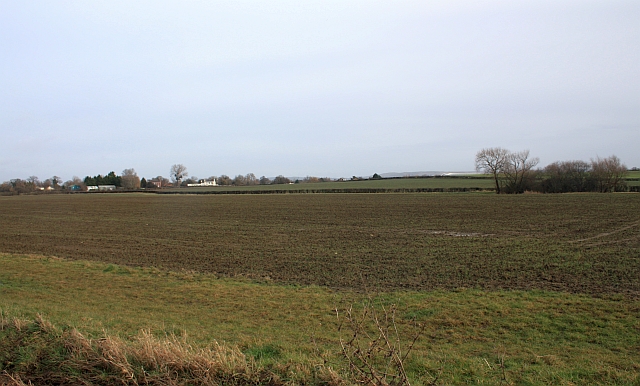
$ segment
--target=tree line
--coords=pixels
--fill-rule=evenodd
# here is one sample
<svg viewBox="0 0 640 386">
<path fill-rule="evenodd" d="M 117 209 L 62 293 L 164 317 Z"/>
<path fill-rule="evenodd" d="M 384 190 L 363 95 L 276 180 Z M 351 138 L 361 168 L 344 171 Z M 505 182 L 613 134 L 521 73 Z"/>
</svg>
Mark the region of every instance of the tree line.
<svg viewBox="0 0 640 386">
<path fill-rule="evenodd" d="M 624 177 L 627 172 L 627 168 L 616 155 L 605 158 L 598 157 L 588 162 L 578 160 L 566 161 L 557 161 L 541 169 L 535 169 L 540 159 L 530 157 L 529 151 L 512 152 L 503 148 L 497 147 L 495 148 L 484 148 L 476 154 L 475 162 L 476 170 L 491 175 L 494 181 L 496 193 L 516 194 L 531 191 L 546 193 L 591 192 L 611 192 L 626 191 L 627 187 Z"/>
<path fill-rule="evenodd" d="M 211 176 L 205 179 L 200 179 L 194 176 L 189 177 L 189 175 L 185 166 L 181 164 L 176 164 L 171 167 L 170 172 L 171 182 L 159 176 L 151 180 L 154 186 L 158 185 L 157 183 L 162 180 L 162 186 L 185 186 L 203 181 L 216 181 L 217 185 L 228 186 L 246 186 L 259 185 L 282 184 L 292 183 L 290 179 L 281 175 L 277 176 L 273 180 L 263 176 L 257 178 L 254 173 L 249 173 L 245 175 L 237 175 L 233 178 L 227 175 Z"/>
<path fill-rule="evenodd" d="M 25 180 L 19 179 L 13 179 L 0 184 L 0 192 L 4 193 L 19 194 L 40 191 L 84 191 L 93 186 L 113 186 L 119 189 L 128 190 L 163 188 L 168 187 L 182 187 L 202 181 L 216 181 L 217 185 L 228 186 L 241 186 L 283 184 L 293 183 L 290 179 L 282 175 L 276 177 L 272 179 L 262 176 L 258 179 L 252 172 L 245 175 L 238 175 L 232 178 L 226 175 L 212 176 L 205 179 L 200 179 L 194 176 L 190 177 L 186 167 L 182 164 L 173 164 L 169 171 L 169 179 L 160 175 L 149 179 L 139 177 L 134 168 L 124 169 L 119 176 L 113 171 L 103 175 L 86 176 L 82 179 L 76 176 L 64 182 L 57 175 L 42 181 L 37 176 L 31 176 Z M 329 178 L 306 177 L 302 182 L 316 182 L 331 181 Z"/>
<path fill-rule="evenodd" d="M 25 180 L 17 178 L 6 181 L 0 184 L 0 192 L 18 194 L 31 192 L 39 190 L 47 191 L 52 190 L 60 190 L 62 187 L 62 180 L 59 176 L 54 176 L 43 181 L 42 181 L 36 176 L 30 176 Z"/>
<path fill-rule="evenodd" d="M 534 191 L 546 193 L 585 192 L 610 192 L 625 191 L 627 187 L 624 178 L 628 168 L 615 155 L 605 158 L 598 157 L 588 162 L 576 160 L 570 161 L 557 161 L 541 169 L 535 169 L 539 162 L 538 157 L 531 157 L 529 151 L 512 152 L 503 148 L 484 148 L 476 154 L 475 163 L 476 170 L 490 175 L 494 182 L 496 193 L 522 193 L 526 191 Z M 31 176 L 25 180 L 14 179 L 0 183 L 0 193 L 17 194 L 39 191 L 83 191 L 92 186 L 110 185 L 123 190 L 151 189 L 169 187 L 179 187 L 204 181 L 216 181 L 216 185 L 227 186 L 275 185 L 279 184 L 329 182 L 334 180 L 328 177 L 321 178 L 309 176 L 295 181 L 281 175 L 272 179 L 262 176 L 258 178 L 252 173 L 231 177 L 227 175 L 213 176 L 203 179 L 189 175 L 186 167 L 181 164 L 173 164 L 168 172 L 171 179 L 159 176 L 148 179 L 139 177 L 134 168 L 124 169 L 119 176 L 113 171 L 104 175 L 86 176 L 83 180 L 76 176 L 64 183 L 58 175 L 41 181 L 37 176 Z M 370 179 L 383 179 L 377 173 Z M 354 176 L 352 180 L 361 179 Z"/>
<path fill-rule="evenodd" d="M 333 180 L 328 177 L 321 178 L 308 176 L 301 180 L 294 181 L 280 174 L 272 179 L 265 176 L 258 177 L 253 173 L 249 173 L 245 175 L 236 175 L 234 178 L 224 174 L 219 176 L 211 176 L 204 179 L 200 179 L 194 176 L 189 176 L 187 169 L 183 164 L 176 164 L 171 167 L 170 173 L 171 181 L 160 176 L 148 181 L 146 187 L 152 187 L 148 185 L 150 183 L 154 186 L 185 186 L 203 181 L 216 181 L 217 185 L 226 186 L 244 186 L 288 184 L 298 182 L 314 183 L 315 182 L 328 182 Z"/>
</svg>

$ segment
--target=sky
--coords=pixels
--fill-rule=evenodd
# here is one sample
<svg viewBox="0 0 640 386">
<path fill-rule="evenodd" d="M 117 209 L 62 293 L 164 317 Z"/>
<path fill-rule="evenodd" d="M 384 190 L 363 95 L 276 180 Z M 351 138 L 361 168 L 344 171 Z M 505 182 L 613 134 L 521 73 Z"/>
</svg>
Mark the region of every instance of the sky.
<svg viewBox="0 0 640 386">
<path fill-rule="evenodd" d="M 172 164 L 185 164 L 190 175 L 201 178 L 222 175 L 349 177 L 391 172 L 473 170 L 475 154 L 485 147 L 503 147 L 514 151 L 527 150 L 544 165 L 561 160 L 585 160 L 616 155 L 629 167 L 640 167 L 640 1 L 509 0 L 385 1 L 365 0 L 231 1 L 18 1 L 0 0 L 0 182 L 15 178 L 60 176 L 64 180 L 134 168 L 141 177 L 168 176 Z"/>
</svg>

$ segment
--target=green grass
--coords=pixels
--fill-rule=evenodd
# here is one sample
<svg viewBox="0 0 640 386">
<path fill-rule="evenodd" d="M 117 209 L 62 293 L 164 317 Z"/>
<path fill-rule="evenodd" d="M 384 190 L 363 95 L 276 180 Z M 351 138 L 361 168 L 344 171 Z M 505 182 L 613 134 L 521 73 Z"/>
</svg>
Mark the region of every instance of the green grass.
<svg viewBox="0 0 640 386">
<path fill-rule="evenodd" d="M 465 193 L 457 194 L 380 194 L 187 196 L 135 194 L 117 195 L 54 195 L 0 197 L 0 252 L 0 276 L 0 319 L 42 316 L 67 331 L 70 324 L 95 341 L 107 334 L 134 341 L 143 328 L 159 339 L 174 335 L 184 337 L 196 348 L 224 341 L 269 368 L 309 369 L 324 361 L 344 373 L 347 365 L 340 354 L 339 318 L 350 305 L 361 311 L 370 292 L 378 311 L 395 303 L 402 344 L 407 345 L 414 331 L 412 321 L 425 322 L 425 330 L 406 366 L 415 384 L 426 384 L 438 377 L 438 384 L 638 384 L 640 369 L 640 245 L 637 194 L 504 195 Z M 39 331 L 33 331 L 32 340 L 18 347 L 17 358 L 25 363 L 38 363 L 41 357 Z M 310 382 L 305 369 L 297 379 Z"/>
<path fill-rule="evenodd" d="M 626 175 L 625 174 L 626 184 L 631 187 L 632 185 L 633 187 L 640 186 L 640 170 L 636 171 L 628 171 Z"/>
<path fill-rule="evenodd" d="M 306 183 L 302 182 L 291 184 L 244 186 L 197 187 L 174 189 L 164 189 L 159 192 L 196 192 L 219 191 L 252 191 L 261 190 L 272 191 L 276 190 L 283 191 L 304 191 L 346 189 L 451 189 L 468 188 L 491 189 L 495 187 L 493 177 L 489 175 L 477 174 L 473 175 L 466 175 L 435 177 L 387 178 L 379 180 L 370 180 L 334 182 Z M 640 171 L 629 171 L 625 176 L 628 186 L 640 186 Z"/>
<path fill-rule="evenodd" d="M 142 329 L 149 329 L 158 337 L 174 334 L 186 334 L 190 342 L 201 347 L 216 341 L 237 345 L 247 354 L 259 360 L 278 363 L 312 363 L 322 356 L 337 368 L 344 368 L 344 362 L 339 355 L 339 335 L 335 307 L 342 311 L 347 305 L 361 305 L 366 295 L 359 292 L 344 291 L 336 292 L 320 287 L 288 286 L 216 278 L 207 274 L 178 273 L 154 269 L 131 268 L 92 262 L 3 254 L 0 258 L 0 303 L 3 316 L 21 316 L 33 319 L 38 314 L 58 325 L 71 325 L 90 336 L 99 337 L 108 334 L 130 339 Z M 499 383 L 504 376 L 509 384 L 635 384 L 640 373 L 640 301 L 621 296 L 593 297 L 584 295 L 539 291 L 482 291 L 474 289 L 462 289 L 451 292 L 384 292 L 375 297 L 377 306 L 394 303 L 398 305 L 398 324 L 406 345 L 412 333 L 411 319 L 426 323 L 426 329 L 407 365 L 414 383 L 428 382 L 438 373 L 441 384 Z M 33 355 L 26 349 L 24 357 Z"/>
<path fill-rule="evenodd" d="M 489 177 L 476 176 L 471 177 L 440 177 L 418 178 L 396 178 L 390 179 L 334 182 L 302 183 L 270 185 L 240 186 L 198 187 L 160 190 L 162 191 L 181 192 L 229 191 L 262 190 L 281 190 L 288 191 L 307 190 L 311 191 L 316 190 L 351 189 L 416 189 L 420 188 L 435 189 L 440 188 L 444 189 L 459 188 L 479 188 L 484 189 L 493 188 L 493 182 Z"/>
<path fill-rule="evenodd" d="M 635 170 L 637 171 L 628 171 L 626 175 L 625 174 L 625 178 L 640 179 L 640 170 Z"/>
</svg>

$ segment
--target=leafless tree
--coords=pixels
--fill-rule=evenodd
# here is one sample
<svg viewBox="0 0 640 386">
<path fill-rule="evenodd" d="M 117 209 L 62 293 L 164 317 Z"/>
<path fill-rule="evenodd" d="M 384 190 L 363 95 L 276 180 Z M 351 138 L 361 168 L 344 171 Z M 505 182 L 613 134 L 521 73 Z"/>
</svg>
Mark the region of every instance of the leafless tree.
<svg viewBox="0 0 640 386">
<path fill-rule="evenodd" d="M 6 181 L 1 184 L 0 185 L 0 192 L 8 193 L 13 192 L 13 187 L 10 181 Z"/>
<path fill-rule="evenodd" d="M 27 182 L 33 186 L 33 188 L 39 186 L 40 182 L 39 178 L 36 176 L 31 176 L 27 178 Z"/>
<path fill-rule="evenodd" d="M 246 181 L 245 176 L 241 175 L 237 175 L 233 180 L 233 185 L 238 186 L 242 186 L 246 185 Z"/>
<path fill-rule="evenodd" d="M 257 185 L 258 183 L 258 181 L 254 173 L 248 173 L 245 177 L 245 181 L 246 185 Z"/>
<path fill-rule="evenodd" d="M 176 186 L 180 186 L 181 181 L 184 177 L 188 176 L 187 168 L 184 165 L 180 164 L 175 164 L 171 167 L 170 172 L 171 178 L 176 184 Z"/>
<path fill-rule="evenodd" d="M 140 189 L 140 179 L 135 170 L 136 169 L 130 168 L 132 169 L 127 169 L 123 170 L 122 175 L 121 181 L 123 189 L 131 190 Z"/>
<path fill-rule="evenodd" d="M 270 179 L 265 176 L 261 176 L 259 180 L 260 185 L 268 185 L 272 183 L 272 181 Z"/>
<path fill-rule="evenodd" d="M 9 182 L 10 186 L 9 191 L 10 191 L 14 194 L 28 193 L 34 191 L 34 185 L 33 183 L 26 180 L 18 179 L 11 179 Z"/>
<path fill-rule="evenodd" d="M 591 160 L 591 172 L 597 186 L 597 190 L 601 192 L 613 192 L 623 190 L 626 185 L 624 179 L 627 169 L 626 165 L 622 164 L 620 160 L 617 156 L 613 155 L 609 157 L 602 159 L 599 157 L 594 160 Z"/>
<path fill-rule="evenodd" d="M 496 191 L 498 194 L 501 192 L 499 180 L 499 176 L 502 172 L 504 168 L 510 153 L 507 149 L 498 147 L 496 148 L 486 148 L 481 150 L 476 154 L 475 163 L 476 171 L 492 175 L 494 179 Z"/>
<path fill-rule="evenodd" d="M 275 177 L 272 183 L 273 184 L 287 184 L 291 183 L 291 180 L 289 178 L 282 176 L 284 175 L 280 175 L 276 177 Z"/>
<path fill-rule="evenodd" d="M 220 175 L 218 179 L 218 185 L 231 185 L 233 181 L 232 180 L 228 175 Z"/>
<path fill-rule="evenodd" d="M 529 158 L 529 150 L 518 152 L 508 154 L 501 173 L 504 175 L 504 185 L 503 190 L 509 193 L 522 193 L 526 190 L 528 179 L 532 170 L 539 162 L 539 158 Z"/>
<path fill-rule="evenodd" d="M 589 176 L 591 168 L 590 164 L 586 162 L 578 160 L 572 161 L 558 161 L 548 165 L 543 169 L 544 179 L 542 182 L 542 191 L 546 193 L 584 192 L 592 189 Z"/>
</svg>

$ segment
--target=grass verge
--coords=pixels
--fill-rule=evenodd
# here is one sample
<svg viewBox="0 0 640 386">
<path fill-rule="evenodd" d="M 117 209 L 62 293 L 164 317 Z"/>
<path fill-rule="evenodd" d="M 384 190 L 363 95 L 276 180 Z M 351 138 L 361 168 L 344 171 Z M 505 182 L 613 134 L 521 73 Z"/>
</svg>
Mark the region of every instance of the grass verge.
<svg viewBox="0 0 640 386">
<path fill-rule="evenodd" d="M 210 352 L 224 352 L 247 369 L 238 382 L 249 380 L 264 384 L 278 376 L 279 382 L 298 384 L 333 382 L 349 378 L 348 365 L 341 353 L 340 341 L 349 332 L 339 332 L 340 321 L 335 314 L 353 306 L 355 311 L 361 310 L 370 297 L 358 292 L 337 292 L 318 287 L 286 286 L 237 280 L 221 280 L 209 275 L 127 267 L 82 261 L 71 261 L 45 257 L 2 254 L 0 258 L 0 306 L 3 317 L 2 353 L 13 352 L 11 358 L 0 361 L 0 369 L 28 383 L 27 370 L 39 371 L 68 365 L 75 348 L 64 352 L 65 342 L 74 341 L 86 350 L 79 358 L 89 358 L 97 367 L 91 382 L 114 375 L 114 371 L 139 377 L 160 376 L 163 366 L 174 366 L 159 360 L 156 367 L 134 356 L 150 341 L 155 347 L 174 350 L 187 358 Z M 412 338 L 414 320 L 424 324 L 424 331 L 404 365 L 412 384 L 638 384 L 640 369 L 640 300 L 614 295 L 599 297 L 543 291 L 484 291 L 473 289 L 461 289 L 454 291 L 414 292 L 387 292 L 373 296 L 376 307 L 394 305 L 402 346 L 408 346 Z M 95 355 L 111 352 L 100 345 L 109 340 L 120 349 L 130 366 L 106 367 Z M 318 374 L 318 366 L 335 369 L 336 373 Z M 86 371 L 72 366 L 67 369 L 72 376 Z M 43 372 L 33 378 L 35 382 L 54 375 Z M 47 322 L 66 327 L 56 329 Z M 35 322 L 18 322 L 24 318 Z"/>
</svg>

